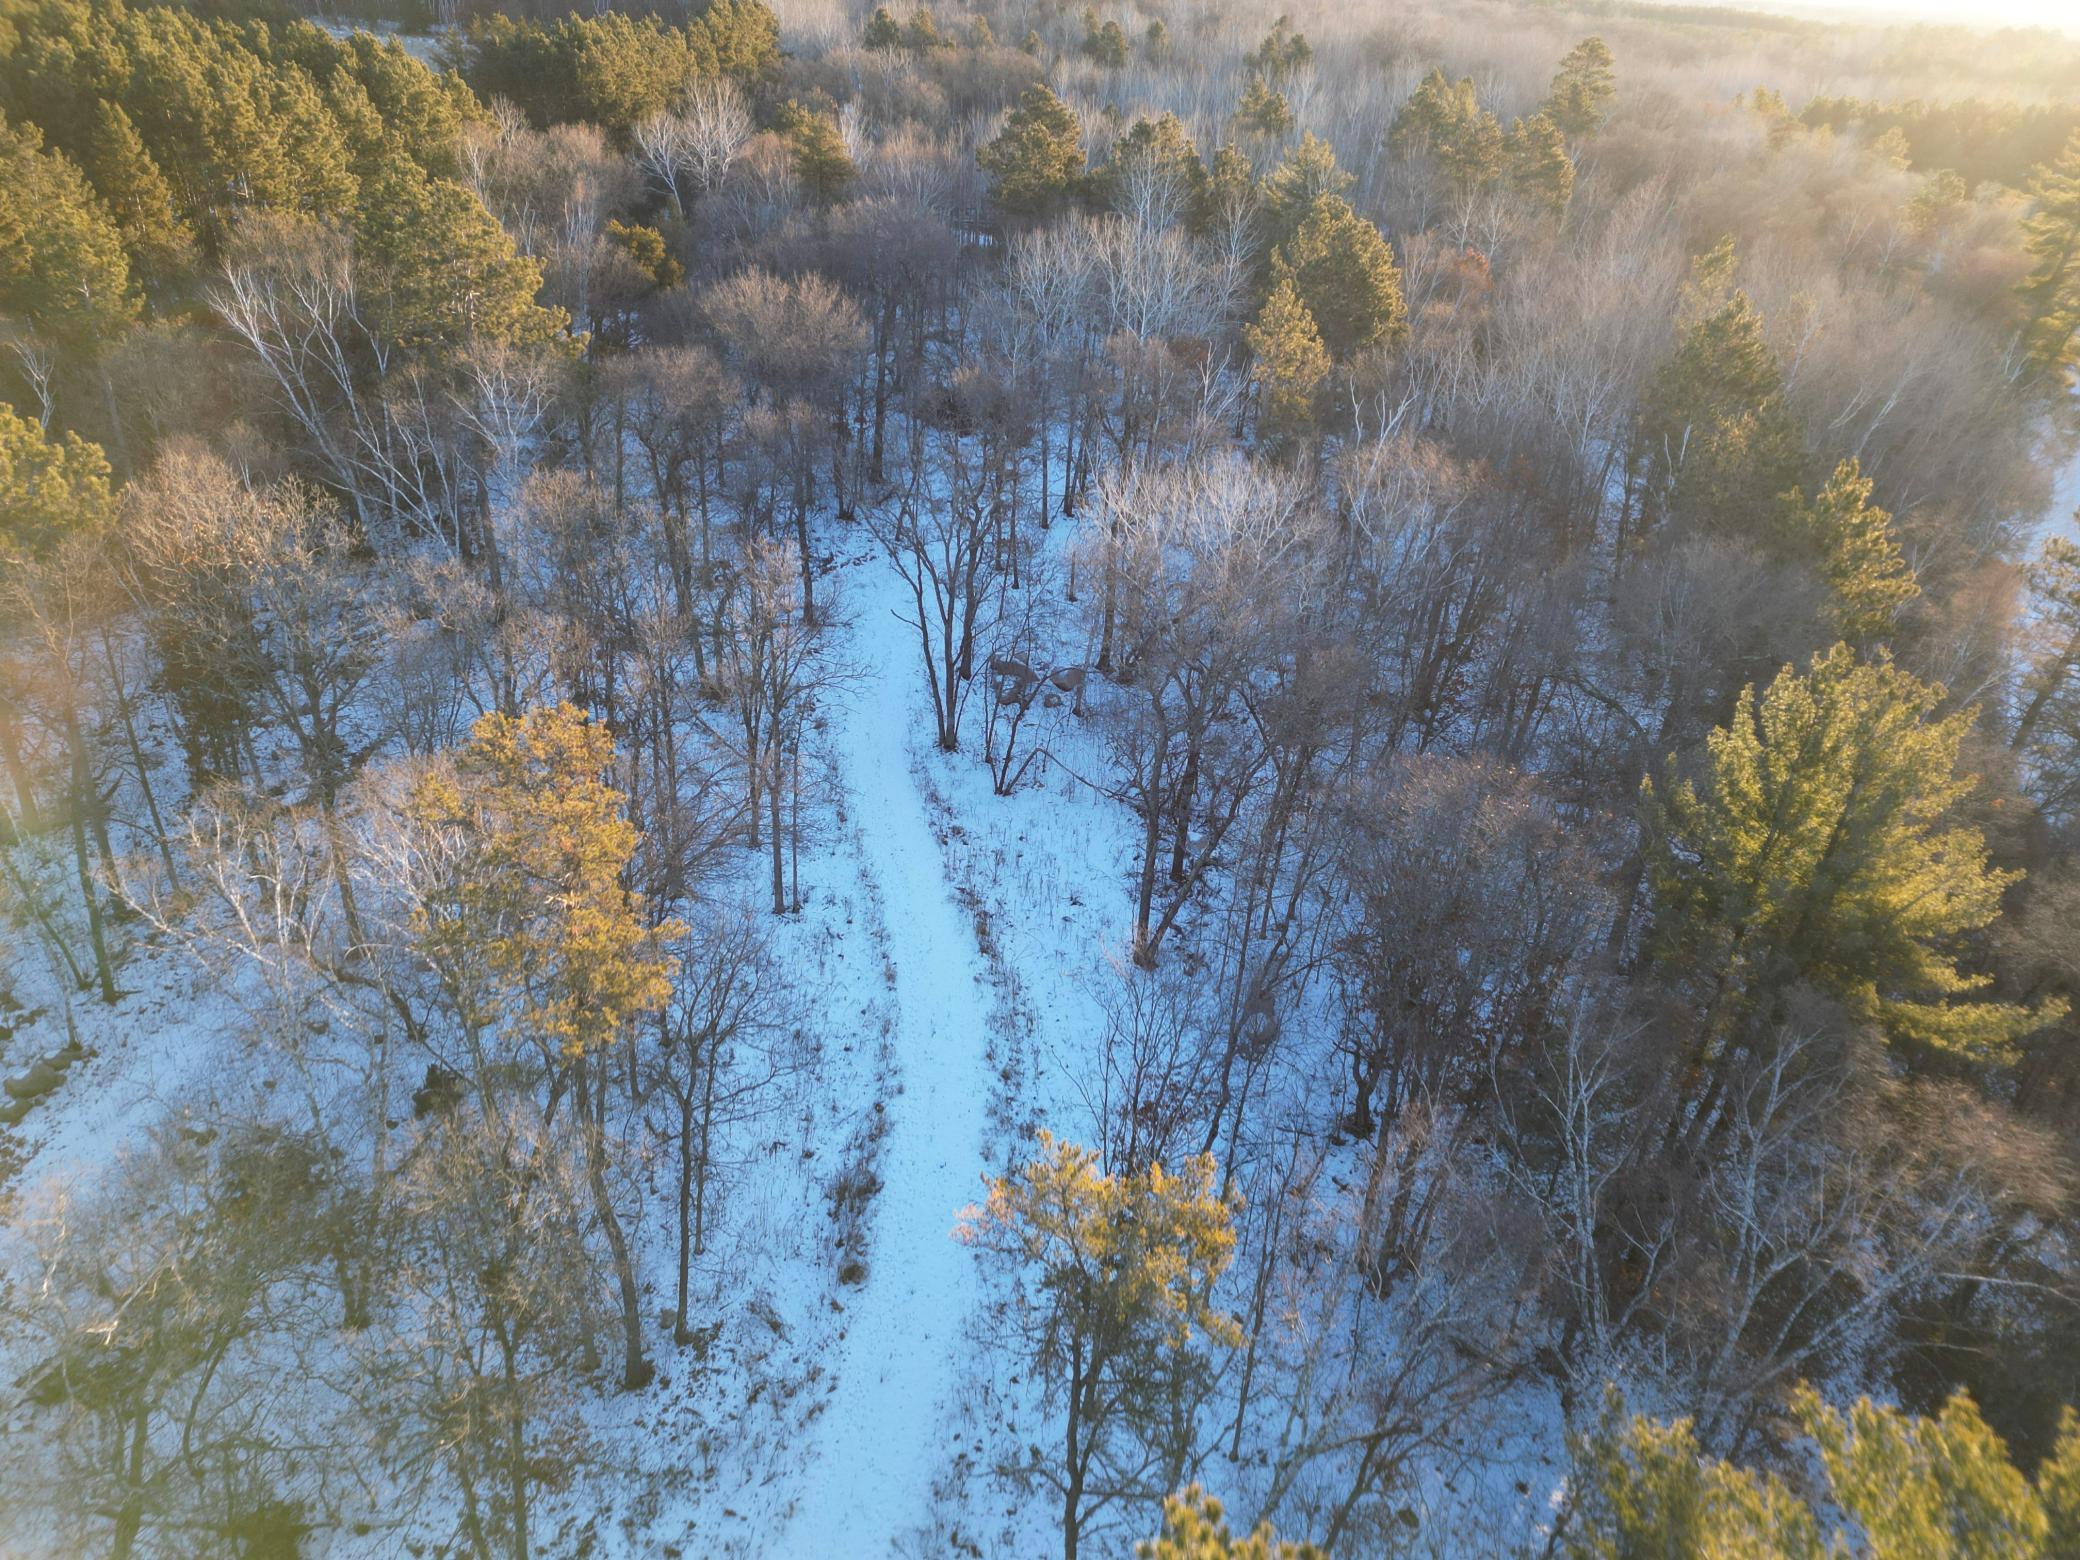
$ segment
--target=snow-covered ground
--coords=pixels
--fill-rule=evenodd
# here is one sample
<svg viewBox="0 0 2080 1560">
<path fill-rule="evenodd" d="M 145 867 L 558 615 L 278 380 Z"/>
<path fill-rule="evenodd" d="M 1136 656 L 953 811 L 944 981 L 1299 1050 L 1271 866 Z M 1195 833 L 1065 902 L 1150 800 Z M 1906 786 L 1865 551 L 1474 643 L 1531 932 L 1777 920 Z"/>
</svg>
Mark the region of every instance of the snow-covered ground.
<svg viewBox="0 0 2080 1560">
<path fill-rule="evenodd" d="M 841 1554 L 878 1555 L 930 1525 L 934 1485 L 954 1449 L 952 1422 L 962 1330 L 979 1296 L 973 1256 L 952 1238 L 956 1212 L 978 1197 L 988 1094 L 986 997 L 973 929 L 952 898 L 919 785 L 914 747 L 922 733 L 923 679 L 911 631 L 889 610 L 897 580 L 877 557 L 849 569 L 854 624 L 846 646 L 859 673 L 831 724 L 849 816 L 857 825 L 865 863 L 886 907 L 889 961 L 893 969 L 895 1090 L 889 1102 L 866 1279 L 848 1305 L 834 1361 L 837 1387 L 814 1425 L 808 1479 L 793 1519 L 768 1553 L 814 1560 Z"/>
<path fill-rule="evenodd" d="M 998 1479 L 999 1461 L 1054 1434 L 1020 1359 L 985 1347 L 991 1292 L 976 1254 L 953 1237 L 958 1214 L 1043 1126 L 1085 1143 L 1100 1138 L 1092 1089 L 1128 937 L 1136 830 L 1128 810 L 1101 790 L 1108 763 L 1097 725 L 1061 704 L 1036 711 L 1020 742 L 1048 754 L 1011 796 L 997 796 L 980 750 L 987 706 L 975 698 L 958 754 L 933 744 L 918 644 L 902 582 L 859 526 L 827 521 L 822 539 L 843 556 L 827 591 L 840 607 L 828 654 L 843 674 L 823 702 L 808 749 L 836 806 L 804 845 L 802 913 L 773 922 L 777 949 L 804 1001 L 815 1060 L 727 1149 L 713 1246 L 696 1266 L 692 1312 L 700 1346 L 676 1347 L 655 1320 L 672 1298 L 671 1165 L 660 1144 L 633 1134 L 624 1147 L 631 1210 L 658 1381 L 643 1394 L 598 1393 L 585 1411 L 597 1454 L 579 1480 L 541 1500 L 543 1552 L 643 1556 L 1035 1555 L 1057 1546 L 1052 1498 Z M 142 943 L 124 973 L 134 991 L 112 1012 L 83 1000 L 75 1008 L 98 1054 L 30 1117 L 20 1187 L 92 1175 L 113 1148 L 166 1105 L 202 1099 L 213 1079 L 259 1088 L 234 1009 L 177 949 Z M 1409 1486 L 1432 1553 L 1498 1552 L 1532 1533 L 1558 1473 L 1559 1423 L 1549 1388 L 1528 1381 L 1485 1426 L 1468 1426 Z M 1088 652 L 1079 612 L 1050 587 L 1025 622 L 1035 664 L 1078 665 Z M 1263 1466 L 1256 1448 L 1214 1456 L 1205 1475 L 1218 1491 L 1249 1501 Z M 1217 906 L 1186 915 L 1164 959 L 1190 977 Z M 861 1202 L 863 1245 L 844 1237 L 833 1189 L 864 1168 L 876 1189 Z M 1128 1553 L 1146 1514 L 1130 1506 L 1093 1547 Z M 311 1553 L 354 1558 L 380 1551 L 337 1531 L 310 1544 Z M 1041 573 L 1063 556 L 1076 528 L 1064 521 L 1043 539 Z M 0 1238 L 0 1265 L 23 1277 L 20 1229 Z M 14 1055 L 63 1039 L 54 1010 Z M 755 899 L 765 865 L 747 851 L 739 891 Z M 1476 1537 L 1430 1525 L 1449 1510 L 1481 1525 Z"/>
<path fill-rule="evenodd" d="M 2080 543 L 2080 447 L 2076 447 L 2063 467 L 2056 473 L 2050 502 L 2039 537 L 2057 535 Z"/>
</svg>

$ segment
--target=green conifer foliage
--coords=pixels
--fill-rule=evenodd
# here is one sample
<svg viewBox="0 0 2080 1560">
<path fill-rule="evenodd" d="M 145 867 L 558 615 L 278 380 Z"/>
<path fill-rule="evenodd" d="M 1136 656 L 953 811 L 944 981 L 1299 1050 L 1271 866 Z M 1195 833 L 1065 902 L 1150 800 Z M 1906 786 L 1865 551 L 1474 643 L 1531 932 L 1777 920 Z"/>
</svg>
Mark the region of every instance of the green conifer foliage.
<svg viewBox="0 0 2080 1560">
<path fill-rule="evenodd" d="M 1264 181 L 1264 241 L 1269 251 L 1288 241 L 1322 195 L 1345 196 L 1355 182 L 1354 177 L 1338 166 L 1333 147 L 1310 132 L 1303 132 L 1300 140 Z"/>
<path fill-rule="evenodd" d="M 1959 750 L 1976 712 L 1941 713 L 1946 690 L 1902 672 L 1882 651 L 1869 661 L 1839 644 L 1802 672 L 1787 666 L 1759 697 L 1752 685 L 1741 694 L 1731 723 L 1711 733 L 1704 777 L 1644 788 L 1642 813 L 1658 913 L 1656 939 L 1664 955 L 1694 961 L 1712 994 L 1706 1044 L 1767 984 L 1794 978 L 1826 990 L 1890 1038 L 1972 1056 L 1998 1056 L 2043 1016 L 2020 1007 L 1968 998 L 1988 982 L 1959 970 L 1953 958 L 1957 939 L 1990 923 L 2016 874 L 1992 870 L 1980 831 L 1945 820 L 1976 783 L 1956 773 Z"/>
<path fill-rule="evenodd" d="M 1281 14 L 1256 51 L 1245 57 L 1245 63 L 1274 87 L 1283 86 L 1293 75 L 1311 62 L 1313 55 L 1312 47 L 1305 35 L 1295 28 L 1289 15 Z"/>
<path fill-rule="evenodd" d="M 1094 9 L 1086 7 L 1083 16 L 1085 32 L 1081 47 L 1085 56 L 1102 67 L 1110 69 L 1122 68 L 1127 62 L 1130 48 L 1124 32 L 1117 20 L 1107 20 L 1101 23 Z"/>
<path fill-rule="evenodd" d="M 195 236 L 176 208 L 173 189 L 119 103 L 97 99 L 84 151 L 85 171 L 107 207 L 123 239 L 133 273 L 154 285 L 166 285 L 184 274 L 196 262 Z"/>
<path fill-rule="evenodd" d="M 569 322 L 561 310 L 544 308 L 535 301 L 541 282 L 539 263 L 518 253 L 512 240 L 470 190 L 450 180 L 433 178 L 401 155 L 391 158 L 365 182 L 357 228 L 357 261 L 365 272 L 371 300 L 371 325 L 381 337 L 409 351 L 449 357 L 473 339 L 499 345 L 544 344 L 560 336 Z"/>
<path fill-rule="evenodd" d="M 1341 361 L 1365 347 L 1398 341 L 1407 331 L 1407 317 L 1399 270 L 1389 246 L 1374 224 L 1358 214 L 1339 195 L 1319 195 L 1292 237 L 1279 247 L 1273 262 L 1274 284 L 1288 280 L 1315 323 L 1329 352 Z"/>
<path fill-rule="evenodd" d="M 1311 315 L 1290 276 L 1280 279 L 1253 323 L 1244 328 L 1244 340 L 1254 360 L 1253 377 L 1260 390 L 1260 430 L 1274 448 L 1289 449 L 1314 429 L 1316 396 L 1331 367 L 1330 357 Z"/>
<path fill-rule="evenodd" d="M 1597 1424 L 1569 1438 L 1571 1508 L 1563 1533 L 1569 1560 L 1654 1560 L 1678 1555 L 1719 1560 L 1817 1560 L 1863 1554 L 1882 1560 L 2067 1560 L 2076 1552 L 2072 1481 L 2080 1463 L 2080 1421 L 2066 1409 L 2057 1446 L 2031 1483 L 1965 1393 L 1959 1391 L 1933 1416 L 1921 1417 L 1862 1398 L 1843 1414 L 1805 1386 L 1792 1395 L 1792 1418 L 1817 1449 L 1823 1485 L 1810 1505 L 1778 1478 L 1705 1456 L 1687 1419 L 1667 1424 L 1628 1415 L 1616 1387 L 1610 1387 Z"/>
<path fill-rule="evenodd" d="M 862 33 L 862 46 L 868 50 L 895 51 L 902 47 L 903 35 L 901 26 L 886 6 L 882 4 L 874 9 Z"/>
<path fill-rule="evenodd" d="M 11 126 L 0 119 L 0 313 L 17 316 L 49 341 L 80 350 L 93 350 L 113 339 L 134 320 L 137 310 L 122 233 L 79 169 L 60 153 L 46 151 L 34 126 Z"/>
<path fill-rule="evenodd" d="M 1181 120 L 1167 112 L 1158 120 L 1143 118 L 1115 142 L 1107 162 L 1092 174 L 1094 190 L 1106 204 L 1120 208 L 1135 185 L 1153 178 L 1165 188 L 1174 207 L 1195 228 L 1203 226 L 1208 192 L 1208 174 Z"/>
<path fill-rule="evenodd" d="M 0 565 L 18 564 L 42 554 L 71 533 L 96 530 L 108 522 L 113 513 L 109 465 L 100 448 L 70 433 L 53 441 L 32 421 L 18 416 L 10 406 L 0 402 Z"/>
<path fill-rule="evenodd" d="M 1222 1504 L 1196 1484 L 1164 1500 L 1164 1521 L 1161 1535 L 1136 1547 L 1138 1560 L 1325 1560 L 1321 1552 L 1312 1545 L 1279 1540 L 1267 1520 L 1245 1537 L 1237 1538 L 1231 1533 Z"/>
<path fill-rule="evenodd" d="M 1872 503 L 1873 482 L 1862 475 L 1857 461 L 1844 460 L 1812 501 L 1796 489 L 1784 499 L 1787 550 L 1811 563 L 1830 587 L 1832 615 L 1837 632 L 1848 641 L 1862 644 L 1887 637 L 1898 611 L 1920 591 L 1892 534 L 1890 513 Z"/>
<path fill-rule="evenodd" d="M 825 114 L 791 101 L 781 111 L 780 123 L 789 145 L 793 171 L 805 194 L 817 204 L 828 205 L 840 200 L 857 176 L 857 169 L 833 120 Z"/>
<path fill-rule="evenodd" d="M 1731 286 L 1734 258 L 1730 239 L 1696 261 L 1684 308 L 1686 321 L 1673 356 L 1659 369 L 1642 398 L 1633 451 L 1644 521 L 1650 526 L 1671 520 L 1699 529 L 1755 538 L 1777 511 L 1779 497 L 1800 482 L 1804 458 L 1802 433 L 1784 395 L 1780 369 L 1764 334 L 1762 317 L 1744 293 Z"/>
<path fill-rule="evenodd" d="M 2030 363 L 2057 383 L 2064 384 L 2080 364 L 2080 131 L 2075 132 L 2055 161 L 2040 168 L 2030 186 L 2033 210 L 2024 225 L 2025 245 L 2033 266 L 2019 289 L 2025 316 L 2023 344 Z"/>
<path fill-rule="evenodd" d="M 1285 95 L 1271 86 L 1262 75 L 1252 74 L 1248 80 L 1236 111 L 1235 122 L 1238 128 L 1246 132 L 1272 138 L 1282 136 L 1289 132 L 1294 123 L 1294 115 Z"/>
<path fill-rule="evenodd" d="M 635 124 L 654 113 L 672 109 L 691 78 L 721 74 L 752 82 L 765 76 L 778 60 L 777 21 L 759 0 L 714 0 L 696 19 L 680 27 L 615 11 L 588 17 L 566 17 L 552 25 L 491 17 L 471 29 L 466 52 L 466 79 L 481 97 L 503 96 L 521 107 L 536 125 L 582 121 L 600 124 L 617 138 L 625 138 Z"/>
<path fill-rule="evenodd" d="M 1590 36 L 1575 46 L 1562 60 L 1542 112 L 1556 124 L 1567 138 L 1578 141 L 1594 134 L 1602 125 L 1616 96 L 1613 55 L 1600 37 Z"/>
<path fill-rule="evenodd" d="M 1085 163 L 1080 125 L 1074 113 L 1044 83 L 1035 82 L 1024 91 L 999 134 L 977 152 L 977 163 L 990 180 L 992 199 L 1004 211 L 1027 216 L 1043 213 L 1062 203 L 1081 184 Z"/>
<path fill-rule="evenodd" d="M 1497 119 L 1479 104 L 1472 81 L 1464 78 L 1453 84 L 1438 70 L 1431 70 L 1398 113 L 1389 132 L 1389 147 L 1400 157 L 1428 157 L 1456 191 L 1464 193 L 1486 188 L 1500 176 L 1504 163 L 1504 136 Z"/>
<path fill-rule="evenodd" d="M 1820 1560 L 1824 1552 L 1813 1514 L 1778 1480 L 1703 1458 L 1690 1421 L 1667 1424 L 1628 1415 L 1616 1387 L 1607 1390 L 1598 1423 L 1591 1430 L 1569 1436 L 1572 1506 L 1564 1533 L 1568 1560 L 1658 1560 L 1662 1557 L 1712 1556 L 1722 1560 Z"/>
<path fill-rule="evenodd" d="M 1572 196 L 1576 170 L 1558 126 L 1543 113 L 1529 119 L 1515 121 L 1505 139 L 1504 154 L 1511 188 L 1532 207 L 1554 216 L 1563 214 Z"/>
</svg>

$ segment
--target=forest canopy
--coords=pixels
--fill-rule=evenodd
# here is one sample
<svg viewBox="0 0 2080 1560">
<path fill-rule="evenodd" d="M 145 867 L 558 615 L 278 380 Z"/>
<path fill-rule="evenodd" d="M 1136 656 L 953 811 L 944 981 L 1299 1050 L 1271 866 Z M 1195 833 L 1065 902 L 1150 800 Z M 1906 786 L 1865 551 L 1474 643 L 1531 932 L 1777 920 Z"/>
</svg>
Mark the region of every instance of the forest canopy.
<svg viewBox="0 0 2080 1560">
<path fill-rule="evenodd" d="M 1387 8 L 749 0 L 573 8 L 543 0 L 0 1 L 0 1548 L 27 1556 L 878 1554 L 1245 1556 L 2069 1553 L 2080 1517 L 2080 1049 L 2080 41 L 2051 32 L 1840 21 L 1630 0 L 1463 0 Z"/>
</svg>

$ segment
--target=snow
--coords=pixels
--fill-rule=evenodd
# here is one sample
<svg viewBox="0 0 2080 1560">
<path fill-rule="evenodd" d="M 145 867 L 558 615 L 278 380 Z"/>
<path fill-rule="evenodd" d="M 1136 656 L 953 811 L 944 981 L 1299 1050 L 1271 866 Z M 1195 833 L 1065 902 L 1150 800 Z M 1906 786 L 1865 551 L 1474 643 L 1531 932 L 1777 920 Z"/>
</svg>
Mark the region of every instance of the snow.
<svg viewBox="0 0 2080 1560">
<path fill-rule="evenodd" d="M 347 21 L 331 18 L 315 17 L 309 19 L 334 38 L 344 40 L 359 32 L 367 32 L 382 41 L 398 43 L 413 59 L 436 69 L 440 68 L 444 39 L 440 34 L 406 31 L 394 22 L 382 20 L 368 21 Z"/>
<path fill-rule="evenodd" d="M 2080 447 L 2076 447 L 2054 478 L 2051 501 L 2046 511 L 2039 540 L 2057 535 L 2080 543 Z"/>
<path fill-rule="evenodd" d="M 895 973 L 897 1091 L 889 1104 L 867 1279 L 847 1312 L 835 1394 L 818 1420 L 802 1507 L 771 1554 L 814 1560 L 837 1554 L 880 1554 L 930 1524 L 934 1483 L 944 1463 L 963 1323 L 980 1294 L 973 1255 L 951 1235 L 958 1209 L 977 1200 L 989 1093 L 983 984 L 974 931 L 953 900 L 918 782 L 915 755 L 925 691 L 911 631 L 889 608 L 897 581 L 886 565 L 871 557 L 853 567 L 858 608 L 848 647 L 861 673 L 834 720 L 834 745 L 870 873 L 888 910 L 887 953 Z"/>
<path fill-rule="evenodd" d="M 1136 833 L 1130 812 L 1095 786 L 1110 768 L 1097 720 L 1058 707 L 1035 712 L 1020 747 L 1048 751 L 1013 796 L 996 796 L 981 751 L 987 701 L 972 700 L 959 754 L 936 750 L 905 587 L 859 527 L 826 519 L 818 540 L 848 555 L 819 594 L 841 605 L 826 654 L 845 674 L 819 710 L 809 754 L 838 806 L 819 805 L 802 853 L 803 911 L 770 923 L 818 1046 L 816 1062 L 727 1147 L 712 1248 L 696 1263 L 692 1321 L 714 1332 L 699 1350 L 676 1347 L 655 1319 L 671 1302 L 670 1164 L 639 1121 L 623 1145 L 626 1181 L 619 1198 L 643 1275 L 646 1330 L 660 1379 L 641 1395 L 597 1390 L 584 1414 L 598 1457 L 569 1488 L 541 1496 L 544 1553 L 795 1557 L 1046 1553 L 1059 1544 L 1050 1495 L 1008 1487 L 992 1473 L 1001 1458 L 1056 1435 L 1022 1359 L 984 1346 L 992 1293 L 977 1255 L 952 1235 L 960 1210 L 983 1195 L 982 1176 L 1025 1153 L 1039 1124 L 1084 1143 L 1100 1139 L 1094 1094 L 1112 994 L 1129 934 Z M 96 1055 L 29 1118 L 23 1185 L 88 1177 L 162 1108 L 261 1086 L 264 1058 L 244 1037 L 235 994 L 213 990 L 178 949 L 137 942 L 122 975 L 132 994 L 113 1012 L 83 999 L 75 1009 Z M 1439 1552 L 1499 1552 L 1531 1530 L 1558 1475 L 1559 1419 L 1550 1387 L 1530 1379 L 1412 1476 L 1409 1496 Z M 1048 575 L 1074 539 L 1073 521 L 1044 535 L 1027 627 L 1037 664 L 1079 665 L 1089 654 L 1082 619 Z M 844 1271 L 831 1186 L 860 1165 L 881 1182 L 864 1211 L 864 1276 Z M 1212 1455 L 1205 1481 L 1246 1508 L 1262 1493 L 1262 1447 L 1247 1447 L 1240 1462 Z M 1199 979 L 1199 944 L 1223 912 L 1212 892 L 1179 924 L 1164 963 Z M 1090 1545 L 1096 1553 L 1129 1552 L 1149 1513 L 1131 1505 Z M 375 1550 L 340 1531 L 312 1542 L 313 1560 L 357 1560 Z M 20 1224 L 0 1233 L 0 1266 L 23 1276 Z M 746 851 L 739 891 L 760 894 L 765 858 Z M 16 1054 L 57 1044 L 55 1010 Z M 405 1530 L 436 1537 L 443 1513 L 422 1508 Z M 1445 1539 L 1446 1514 L 1481 1526 Z M 1116 691 L 1092 679 L 1092 712 Z"/>
</svg>

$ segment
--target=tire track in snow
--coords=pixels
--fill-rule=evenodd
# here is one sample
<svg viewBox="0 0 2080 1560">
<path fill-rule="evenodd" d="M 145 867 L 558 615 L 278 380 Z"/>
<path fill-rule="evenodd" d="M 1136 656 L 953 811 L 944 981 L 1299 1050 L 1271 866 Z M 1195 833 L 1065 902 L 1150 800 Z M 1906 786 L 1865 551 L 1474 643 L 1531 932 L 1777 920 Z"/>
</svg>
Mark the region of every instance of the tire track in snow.
<svg viewBox="0 0 2080 1560">
<path fill-rule="evenodd" d="M 849 650 L 862 675 L 846 691 L 832 724 L 867 867 L 883 898 L 895 987 L 898 1094 L 887 1104 L 890 1118 L 879 1166 L 883 1186 L 873 1205 L 868 1280 L 851 1295 L 836 1388 L 817 1421 L 801 1499 L 776 1554 L 807 1560 L 879 1555 L 929 1522 L 934 1482 L 953 1454 L 952 1405 L 963 1326 L 980 1294 L 973 1255 L 951 1236 L 957 1209 L 978 1199 L 990 1078 L 986 1056 L 987 994 L 972 926 L 955 901 L 911 764 L 911 735 L 921 727 L 925 701 L 915 630 L 891 616 L 900 581 L 877 556 L 851 571 L 856 619 Z"/>
</svg>

